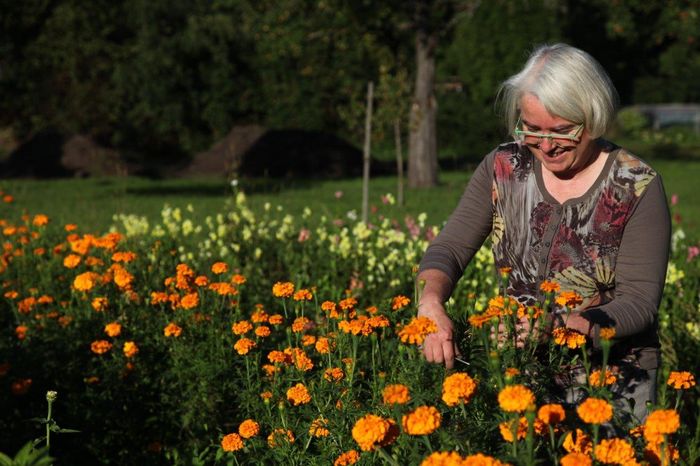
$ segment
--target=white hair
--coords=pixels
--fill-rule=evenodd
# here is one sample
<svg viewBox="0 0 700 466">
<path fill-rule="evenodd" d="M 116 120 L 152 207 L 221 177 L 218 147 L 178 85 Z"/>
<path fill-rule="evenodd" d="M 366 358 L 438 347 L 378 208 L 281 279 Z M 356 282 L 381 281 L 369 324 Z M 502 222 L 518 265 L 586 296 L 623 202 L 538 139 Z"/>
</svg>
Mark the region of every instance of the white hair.
<svg viewBox="0 0 700 466">
<path fill-rule="evenodd" d="M 608 75 L 600 64 L 588 53 L 566 44 L 559 43 L 552 45 L 541 45 L 534 50 L 522 70 L 502 83 L 498 95 L 508 130 L 512 131 L 519 116 L 521 98 L 526 94 L 531 94 L 538 98 L 549 113 L 579 124 L 583 123 L 592 138 L 597 138 L 603 135 L 614 121 L 618 103 L 618 94 Z"/>
</svg>

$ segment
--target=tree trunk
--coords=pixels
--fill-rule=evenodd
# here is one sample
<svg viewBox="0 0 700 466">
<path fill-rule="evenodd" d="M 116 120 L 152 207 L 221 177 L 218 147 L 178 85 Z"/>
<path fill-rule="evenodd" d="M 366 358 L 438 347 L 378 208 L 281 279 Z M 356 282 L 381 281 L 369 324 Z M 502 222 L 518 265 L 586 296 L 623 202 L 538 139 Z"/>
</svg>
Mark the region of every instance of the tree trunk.
<svg viewBox="0 0 700 466">
<path fill-rule="evenodd" d="M 410 188 L 437 186 L 438 176 L 436 124 L 437 103 L 434 94 L 435 68 L 435 52 L 437 41 L 436 33 L 419 28 L 416 34 L 416 77 L 413 101 L 410 112 L 410 122 L 408 178 Z"/>
</svg>

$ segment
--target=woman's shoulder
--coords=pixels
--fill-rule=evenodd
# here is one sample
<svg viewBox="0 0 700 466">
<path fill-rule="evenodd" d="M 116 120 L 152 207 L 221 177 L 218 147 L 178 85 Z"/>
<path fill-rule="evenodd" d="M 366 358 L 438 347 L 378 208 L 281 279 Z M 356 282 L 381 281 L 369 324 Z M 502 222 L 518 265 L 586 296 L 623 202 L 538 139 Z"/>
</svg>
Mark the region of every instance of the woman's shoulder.
<svg viewBox="0 0 700 466">
<path fill-rule="evenodd" d="M 655 169 L 646 161 L 637 155 L 622 147 L 616 145 L 608 141 L 603 141 L 605 148 L 614 158 L 615 163 L 614 168 L 617 173 L 626 177 L 633 176 L 650 176 L 654 177 L 658 175 Z"/>
</svg>

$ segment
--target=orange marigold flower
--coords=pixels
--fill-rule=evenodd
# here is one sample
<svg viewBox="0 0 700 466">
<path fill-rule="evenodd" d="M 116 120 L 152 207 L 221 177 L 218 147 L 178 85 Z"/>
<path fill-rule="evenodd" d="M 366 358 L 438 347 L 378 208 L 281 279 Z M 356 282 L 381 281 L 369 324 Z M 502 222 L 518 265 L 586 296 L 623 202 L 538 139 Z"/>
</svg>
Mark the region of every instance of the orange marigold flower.
<svg viewBox="0 0 700 466">
<path fill-rule="evenodd" d="M 311 424 L 309 430 L 309 434 L 314 437 L 320 438 L 321 437 L 326 437 L 331 433 L 327 427 L 328 421 L 322 418 L 316 418 Z"/>
<path fill-rule="evenodd" d="M 82 260 L 80 255 L 75 254 L 70 254 L 64 258 L 63 263 L 64 267 L 71 269 L 76 267 L 80 264 L 81 260 Z"/>
<path fill-rule="evenodd" d="M 183 328 L 179 327 L 176 323 L 170 322 L 164 329 L 164 336 L 167 337 L 178 337 L 181 335 L 182 329 Z"/>
<path fill-rule="evenodd" d="M 287 363 L 291 364 L 291 356 L 281 351 L 273 350 L 269 352 L 267 357 L 270 362 L 275 363 Z"/>
<path fill-rule="evenodd" d="M 209 278 L 203 275 L 200 275 L 195 278 L 194 283 L 196 286 L 201 287 L 205 287 L 210 284 L 209 279 Z"/>
<path fill-rule="evenodd" d="M 382 393 L 383 399 L 384 404 L 405 404 L 410 400 L 410 396 L 408 387 L 402 384 L 392 384 L 385 387 Z"/>
<path fill-rule="evenodd" d="M 226 263 L 222 262 L 217 262 L 211 265 L 211 272 L 217 275 L 228 272 L 228 266 Z"/>
<path fill-rule="evenodd" d="M 291 327 L 293 332 L 298 333 L 303 332 L 307 325 L 311 322 L 309 318 L 303 317 L 299 317 L 294 320 Z"/>
<path fill-rule="evenodd" d="M 520 370 L 516 368 L 512 367 L 510 367 L 505 369 L 504 374 L 507 378 L 512 378 L 520 374 Z"/>
<path fill-rule="evenodd" d="M 672 409 L 660 410 L 656 410 L 649 414 L 644 423 L 644 436 L 647 441 L 652 442 L 658 442 L 662 440 L 662 436 L 674 433 L 680 428 L 680 418 L 676 410 Z"/>
<path fill-rule="evenodd" d="M 696 385 L 695 379 L 692 373 L 685 371 L 673 371 L 669 373 L 669 377 L 667 381 L 667 385 L 671 386 L 675 389 L 687 389 L 692 387 Z"/>
<path fill-rule="evenodd" d="M 43 214 L 38 214 L 34 216 L 32 223 L 35 226 L 44 226 L 48 224 L 49 222 L 49 217 Z"/>
<path fill-rule="evenodd" d="M 113 268 L 112 266 L 114 283 L 120 288 L 125 289 L 129 289 L 135 277 L 124 268 L 118 264 L 114 264 Z"/>
<path fill-rule="evenodd" d="M 334 368 L 329 368 L 324 371 L 323 377 L 326 381 L 333 382 L 337 382 L 342 381 L 345 375 L 342 369 L 338 367 L 332 367 Z"/>
<path fill-rule="evenodd" d="M 270 316 L 268 320 L 269 324 L 274 325 L 279 325 L 283 323 L 284 322 L 284 318 L 282 315 L 278 314 L 274 314 Z"/>
<path fill-rule="evenodd" d="M 283 351 L 290 356 L 293 363 L 298 370 L 307 371 L 313 369 L 314 365 L 312 361 L 302 349 L 298 348 L 288 348 Z"/>
<path fill-rule="evenodd" d="M 528 422 L 526 417 L 522 416 L 518 419 L 513 419 L 509 421 L 506 421 L 499 424 L 499 430 L 501 435 L 505 441 L 510 442 L 514 442 L 513 429 L 517 420 L 517 424 L 515 436 L 519 440 L 526 438 L 528 429 Z"/>
<path fill-rule="evenodd" d="M 461 466 L 464 464 L 464 460 L 458 453 L 451 451 L 453 452 L 434 452 L 427 456 L 420 464 L 420 466 Z"/>
<path fill-rule="evenodd" d="M 243 449 L 244 445 L 240 435 L 236 433 L 230 433 L 223 437 L 221 441 L 221 446 L 224 451 L 230 452 L 234 452 Z"/>
<path fill-rule="evenodd" d="M 307 289 L 300 289 L 293 294 L 293 299 L 296 301 L 310 301 L 314 298 L 313 297 L 312 293 Z"/>
<path fill-rule="evenodd" d="M 459 463 L 460 466 L 509 466 L 509 463 L 504 463 L 492 457 L 478 453 L 473 455 L 469 455 L 465 457 L 462 463 Z M 452 462 L 444 466 L 451 466 Z"/>
<path fill-rule="evenodd" d="M 111 260 L 114 262 L 119 262 L 128 263 L 134 261 L 136 258 L 136 254 L 133 252 L 129 251 L 126 251 L 122 252 L 116 252 L 111 256 Z"/>
<path fill-rule="evenodd" d="M 635 461 L 635 452 L 633 446 L 625 440 L 618 438 L 614 438 L 601 440 L 599 444 L 594 447 L 594 455 L 597 460 L 605 464 L 627 464 L 630 462 Z"/>
<path fill-rule="evenodd" d="M 559 305 L 563 307 L 565 306 L 570 308 L 574 308 L 583 302 L 582 296 L 577 293 L 573 291 L 563 291 L 555 298 L 555 302 Z"/>
<path fill-rule="evenodd" d="M 476 383 L 467 373 L 454 373 L 444 379 L 442 390 L 442 399 L 445 404 L 450 407 L 455 406 L 461 403 L 465 404 L 469 402 L 476 389 Z"/>
<path fill-rule="evenodd" d="M 302 346 L 310 346 L 315 344 L 316 342 L 316 337 L 313 335 L 303 335 L 301 340 Z"/>
<path fill-rule="evenodd" d="M 23 340 L 26 338 L 26 334 L 28 330 L 28 326 L 20 325 L 15 328 L 15 333 L 18 340 Z"/>
<path fill-rule="evenodd" d="M 545 424 L 548 425 L 557 424 L 561 422 L 565 419 L 565 412 L 563 408 L 560 404 L 545 404 L 539 408 L 537 418 Z"/>
<path fill-rule="evenodd" d="M 328 312 L 335 311 L 337 304 L 332 301 L 324 301 L 321 305 L 321 309 L 326 312 Z"/>
<path fill-rule="evenodd" d="M 392 299 L 391 306 L 392 310 L 400 310 L 409 305 L 411 301 L 409 298 L 403 295 L 397 295 Z"/>
<path fill-rule="evenodd" d="M 243 335 L 247 333 L 253 329 L 253 325 L 249 321 L 245 320 L 242 320 L 237 322 L 232 325 L 232 332 L 236 335 Z"/>
<path fill-rule="evenodd" d="M 593 442 L 589 436 L 584 433 L 581 429 L 577 429 L 574 431 L 567 432 L 564 438 L 564 442 L 562 445 L 567 452 L 571 453 L 582 453 L 587 455 L 593 452 Z"/>
<path fill-rule="evenodd" d="M 277 428 L 268 436 L 267 441 L 269 447 L 272 448 L 276 447 L 283 443 L 288 443 L 290 444 L 295 442 L 295 437 L 292 431 L 287 429 Z"/>
<path fill-rule="evenodd" d="M 352 437 L 358 444 L 363 451 L 371 451 L 383 444 L 385 440 L 390 434 L 392 423 L 388 420 L 373 414 L 368 414 L 357 420 L 352 430 Z"/>
<path fill-rule="evenodd" d="M 523 385 L 518 384 L 504 387 L 498 394 L 498 402 L 501 409 L 507 412 L 522 412 L 535 403 L 535 397 L 532 391 Z"/>
<path fill-rule="evenodd" d="M 255 323 L 264 323 L 268 322 L 269 316 L 265 310 L 261 308 L 255 310 L 251 315 L 251 321 Z"/>
<path fill-rule="evenodd" d="M 331 352 L 334 346 L 329 338 L 325 337 L 319 337 L 315 343 L 315 350 L 321 354 L 327 354 Z"/>
<path fill-rule="evenodd" d="M 234 274 L 231 279 L 231 282 L 237 285 L 241 285 L 245 283 L 246 283 L 246 277 L 240 274 Z"/>
<path fill-rule="evenodd" d="M 306 404 L 311 401 L 311 397 L 305 385 L 301 383 L 297 383 L 296 385 L 288 389 L 286 393 L 287 399 L 295 406 L 302 404 Z"/>
<path fill-rule="evenodd" d="M 561 286 L 557 283 L 553 281 L 545 280 L 540 285 L 540 290 L 546 293 L 555 293 L 559 291 Z"/>
<path fill-rule="evenodd" d="M 587 455 L 583 453 L 577 452 L 571 452 L 564 456 L 560 460 L 560 466 L 592 466 L 592 459 Z"/>
<path fill-rule="evenodd" d="M 575 349 L 584 345 L 586 341 L 586 337 L 582 334 L 577 331 L 564 327 L 558 327 L 553 330 L 552 335 L 555 343 L 561 346 L 567 346 L 571 349 Z"/>
<path fill-rule="evenodd" d="M 263 364 L 261 367 L 262 369 L 265 373 L 267 377 L 271 377 L 276 373 L 280 371 L 279 367 L 273 365 L 267 364 Z"/>
<path fill-rule="evenodd" d="M 282 298 L 289 298 L 294 292 L 295 287 L 293 283 L 289 282 L 277 282 L 273 285 L 272 292 L 275 297 Z"/>
<path fill-rule="evenodd" d="M 184 309 L 191 309 L 197 307 L 199 304 L 199 297 L 198 293 L 194 292 L 193 293 L 189 293 L 183 296 L 180 301 L 180 306 Z"/>
<path fill-rule="evenodd" d="M 355 450 L 350 450 L 345 452 L 338 456 L 334 462 L 332 466 L 349 466 L 354 464 L 358 462 L 360 458 L 360 454 Z"/>
<path fill-rule="evenodd" d="M 613 411 L 613 407 L 608 401 L 603 399 L 590 397 L 580 404 L 576 409 L 579 416 L 584 422 L 591 424 L 601 424 L 609 421 L 612 419 Z"/>
<path fill-rule="evenodd" d="M 99 281 L 99 275 L 93 272 L 86 272 L 76 276 L 73 283 L 73 287 L 77 290 L 86 292 L 91 290 Z"/>
<path fill-rule="evenodd" d="M 151 304 L 154 305 L 163 304 L 168 302 L 169 300 L 168 294 L 164 292 L 158 292 L 155 291 L 151 292 Z"/>
<path fill-rule="evenodd" d="M 4 297 L 5 297 L 9 299 L 16 299 L 19 295 L 19 293 L 17 291 L 11 290 L 4 293 Z"/>
<path fill-rule="evenodd" d="M 401 342 L 405 343 L 418 345 L 422 344 L 425 338 L 428 334 L 437 332 L 438 329 L 436 323 L 431 319 L 427 317 L 417 317 L 412 319 L 409 323 L 401 328 L 398 333 Z"/>
<path fill-rule="evenodd" d="M 259 434 L 260 428 L 259 424 L 255 421 L 251 419 L 246 419 L 239 425 L 238 432 L 241 437 L 245 439 L 249 439 Z"/>
<path fill-rule="evenodd" d="M 617 382 L 617 377 L 610 370 L 606 369 L 605 376 L 602 376 L 601 370 L 596 370 L 591 372 L 589 380 L 592 386 L 597 387 L 612 385 Z"/>
<path fill-rule="evenodd" d="M 437 408 L 430 406 L 420 406 L 402 417 L 402 424 L 404 431 L 411 435 L 427 435 L 433 432 L 439 428 L 441 424 L 441 415 Z"/>
<path fill-rule="evenodd" d="M 241 338 L 234 344 L 234 348 L 240 355 L 244 355 L 248 354 L 250 350 L 256 346 L 255 341 L 247 338 Z"/>
<path fill-rule="evenodd" d="M 19 379 L 13 382 L 10 387 L 12 394 L 18 396 L 26 394 L 29 390 L 32 384 L 32 378 L 25 378 L 23 379 Z"/>
<path fill-rule="evenodd" d="M 260 394 L 261 399 L 265 400 L 263 401 L 268 401 L 272 398 L 273 394 L 269 391 L 265 391 Z"/>
<path fill-rule="evenodd" d="M 344 299 L 339 302 L 339 307 L 343 310 L 350 310 L 354 308 L 357 304 L 357 300 L 354 298 L 351 297 Z"/>
<path fill-rule="evenodd" d="M 263 338 L 264 337 L 268 337 L 271 333 L 271 329 L 267 326 L 261 325 L 256 328 L 254 332 L 256 336 Z"/>
<path fill-rule="evenodd" d="M 209 284 L 208 288 L 214 291 L 218 294 L 222 296 L 234 296 L 238 294 L 238 290 L 235 289 L 231 284 L 224 282 L 217 282 Z"/>
<path fill-rule="evenodd" d="M 657 442 L 649 442 L 644 451 L 644 457 L 650 464 L 657 465 L 668 465 L 677 462 L 679 459 L 679 451 L 671 442 L 667 442 L 663 449 L 664 442 L 661 440 Z"/>
<path fill-rule="evenodd" d="M 18 311 L 23 314 L 27 314 L 36 306 L 37 302 L 36 297 L 31 296 L 21 300 L 18 304 Z"/>
<path fill-rule="evenodd" d="M 116 322 L 112 322 L 108 324 L 107 324 L 104 329 L 105 333 L 110 337 L 116 337 L 120 335 L 121 333 L 122 327 L 120 323 Z"/>
<path fill-rule="evenodd" d="M 112 349 L 112 345 L 109 341 L 105 340 L 96 340 L 91 343 L 91 351 L 96 354 L 100 355 L 105 353 Z"/>
<path fill-rule="evenodd" d="M 137 353 L 138 355 L 139 349 L 135 342 L 131 341 L 126 341 L 123 346 L 123 351 L 124 355 L 128 358 L 133 358 Z"/>
<path fill-rule="evenodd" d="M 608 341 L 613 339 L 616 333 L 615 328 L 611 327 L 604 327 L 606 328 L 601 328 L 599 331 L 599 336 L 601 340 L 603 340 Z"/>
</svg>

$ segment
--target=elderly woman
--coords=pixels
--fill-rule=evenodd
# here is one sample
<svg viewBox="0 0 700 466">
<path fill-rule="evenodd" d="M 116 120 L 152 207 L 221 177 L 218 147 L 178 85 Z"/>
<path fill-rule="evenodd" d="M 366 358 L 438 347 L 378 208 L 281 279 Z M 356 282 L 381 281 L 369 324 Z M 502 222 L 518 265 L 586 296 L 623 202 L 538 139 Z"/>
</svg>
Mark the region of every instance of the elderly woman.
<svg viewBox="0 0 700 466">
<path fill-rule="evenodd" d="M 611 363 L 628 372 L 625 397 L 634 399 L 634 415 L 641 420 L 645 415 L 645 403 L 655 399 L 655 376 L 660 357 L 657 329 L 657 312 L 663 289 L 669 251 L 670 219 L 661 178 L 647 163 L 602 138 L 614 120 L 618 93 L 600 64 L 586 52 L 564 44 L 536 48 L 521 71 L 504 82 L 499 94 L 508 128 L 513 131 L 515 141 L 500 145 L 485 157 L 474 173 L 458 205 L 437 238 L 430 245 L 421 262 L 417 280 L 423 285 L 418 314 L 435 320 L 439 330 L 426 338 L 423 348 L 425 359 L 452 368 L 456 352 L 453 325 L 443 306 L 471 258 L 490 234 L 496 267 L 510 267 L 508 294 L 524 304 L 533 304 L 544 299 L 540 287 L 544 280 L 558 283 L 562 290 L 576 291 L 584 300 L 567 319 L 552 319 L 554 324 L 577 330 L 597 342 L 600 327 L 615 327 L 616 337 Z M 528 330 L 528 320 L 523 318 L 518 327 Z"/>
</svg>

